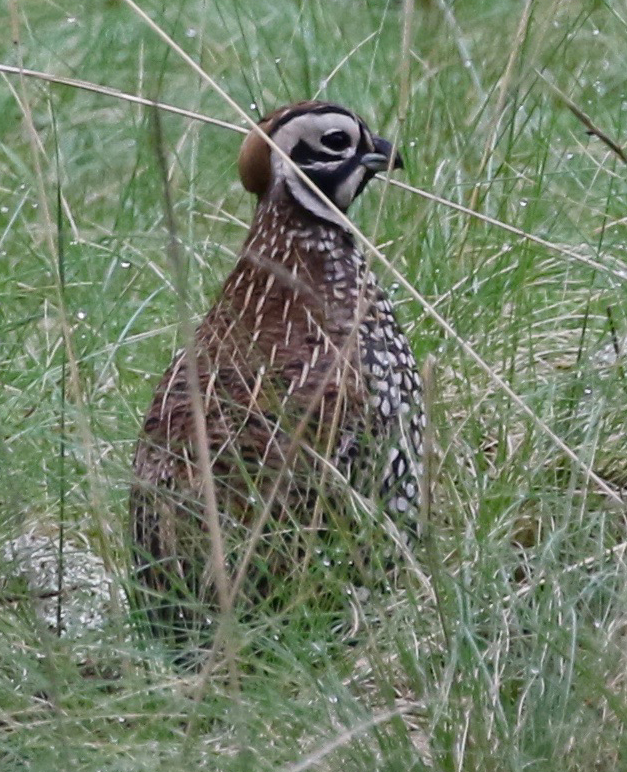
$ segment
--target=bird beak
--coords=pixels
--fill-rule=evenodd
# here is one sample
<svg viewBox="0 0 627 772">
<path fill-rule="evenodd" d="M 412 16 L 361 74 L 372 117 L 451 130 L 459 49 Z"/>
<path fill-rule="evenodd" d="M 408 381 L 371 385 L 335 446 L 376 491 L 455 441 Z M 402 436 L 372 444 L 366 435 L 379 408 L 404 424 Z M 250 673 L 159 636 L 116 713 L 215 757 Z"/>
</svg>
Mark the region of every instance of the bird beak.
<svg viewBox="0 0 627 772">
<path fill-rule="evenodd" d="M 393 161 L 392 159 L 393 147 L 390 142 L 378 136 L 373 136 L 374 152 L 367 153 L 362 156 L 360 160 L 361 164 L 373 172 L 384 171 L 391 167 L 393 169 L 403 169 L 404 165 L 401 157 L 399 153 L 395 151 Z"/>
</svg>

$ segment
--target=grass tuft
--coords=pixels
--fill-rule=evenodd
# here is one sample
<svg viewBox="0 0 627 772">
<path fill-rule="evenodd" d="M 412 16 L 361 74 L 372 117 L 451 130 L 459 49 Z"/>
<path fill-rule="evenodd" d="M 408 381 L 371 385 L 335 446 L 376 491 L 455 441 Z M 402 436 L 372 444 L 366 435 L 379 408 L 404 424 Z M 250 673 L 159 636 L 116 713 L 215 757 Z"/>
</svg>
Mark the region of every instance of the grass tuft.
<svg viewBox="0 0 627 772">
<path fill-rule="evenodd" d="M 0 63 L 118 90 L 147 100 L 133 103 L 106 92 L 0 71 L 0 364 L 2 375 L 0 475 L 0 764 L 3 770 L 314 770 L 617 770 L 627 766 L 625 495 L 627 297 L 624 71 L 627 20 L 616 3 L 482 1 L 474 3 L 354 1 L 349 5 L 318 0 L 143 2 L 140 7 L 253 118 L 279 104 L 316 95 L 352 106 L 382 135 L 396 137 L 407 167 L 401 186 L 373 183 L 351 215 L 366 236 L 382 246 L 391 268 L 372 258 L 398 309 L 420 362 L 433 355 L 433 451 L 428 535 L 419 547 L 411 579 L 370 602 L 351 596 L 349 620 L 307 603 L 278 615 L 267 609 L 231 623 L 228 652 L 204 661 L 202 675 L 175 666 L 129 603 L 127 498 L 134 441 L 154 384 L 184 341 L 163 205 L 164 179 L 187 276 L 187 300 L 194 322 L 210 306 L 244 239 L 253 204 L 238 186 L 235 164 L 243 123 L 233 109 L 123 2 L 78 3 L 10 2 L 13 39 L 0 41 Z M 155 101 L 201 113 L 217 125 L 160 110 L 162 162 L 155 155 L 150 105 Z"/>
</svg>

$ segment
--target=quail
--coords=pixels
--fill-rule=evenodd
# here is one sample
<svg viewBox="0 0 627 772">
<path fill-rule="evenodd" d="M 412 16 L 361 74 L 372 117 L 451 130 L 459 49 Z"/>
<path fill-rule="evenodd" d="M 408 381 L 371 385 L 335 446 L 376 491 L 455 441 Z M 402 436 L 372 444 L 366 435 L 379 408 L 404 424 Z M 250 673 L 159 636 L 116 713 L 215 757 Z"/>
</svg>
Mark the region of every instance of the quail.
<svg viewBox="0 0 627 772">
<path fill-rule="evenodd" d="M 359 506 L 341 507 L 351 491 L 376 504 L 380 512 L 411 530 L 417 522 L 423 417 L 421 384 L 413 355 L 389 300 L 341 217 L 326 202 L 325 197 L 344 213 L 378 171 L 402 168 L 402 159 L 389 142 L 373 134 L 362 119 L 350 110 L 332 103 L 309 101 L 279 108 L 261 120 L 259 126 L 313 185 L 309 183 L 254 130 L 244 139 L 239 158 L 239 172 L 244 188 L 258 197 L 254 218 L 236 265 L 213 306 L 195 331 L 194 350 L 206 425 L 205 437 L 199 440 L 195 430 L 187 353 L 177 356 L 158 385 L 136 448 L 130 504 L 137 580 L 145 593 L 153 625 L 187 627 L 208 622 L 216 602 L 211 586 L 211 552 L 204 511 L 202 470 L 198 461 L 198 441 L 207 442 L 228 572 L 236 570 L 264 505 L 269 507 L 241 592 L 248 604 L 278 593 L 308 554 L 318 555 L 324 548 L 307 549 L 307 538 L 351 526 Z"/>
</svg>

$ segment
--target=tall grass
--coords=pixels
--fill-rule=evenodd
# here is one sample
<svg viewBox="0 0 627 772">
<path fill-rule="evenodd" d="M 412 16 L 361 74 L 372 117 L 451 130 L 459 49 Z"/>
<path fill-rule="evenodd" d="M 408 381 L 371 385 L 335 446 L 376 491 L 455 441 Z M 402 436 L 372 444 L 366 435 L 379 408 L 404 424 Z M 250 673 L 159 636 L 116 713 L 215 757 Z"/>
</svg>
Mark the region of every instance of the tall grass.
<svg viewBox="0 0 627 772">
<path fill-rule="evenodd" d="M 401 56 L 404 15 L 400 3 L 368 0 L 346 3 L 190 0 L 177 3 L 142 2 L 142 8 L 253 118 L 279 104 L 318 95 L 351 106 L 385 137 L 398 132 L 408 190 L 373 182 L 351 217 L 382 248 L 393 269 L 374 264 L 393 297 L 419 360 L 435 355 L 433 505 L 414 580 L 369 607 L 354 599 L 351 645 L 324 614 L 254 615 L 233 631 L 237 690 L 219 655 L 200 677 L 174 668 L 126 604 L 129 553 L 126 505 L 133 446 L 154 385 L 181 343 L 175 283 L 167 256 L 162 183 L 148 107 L 100 93 L 6 73 L 0 85 L 0 209 L 1 474 L 0 759 L 5 770 L 278 769 L 417 770 L 625 770 L 625 625 L 627 621 L 624 494 L 627 487 L 625 165 L 599 134 L 621 143 L 625 132 L 624 67 L 627 15 L 615 2 L 481 0 L 474 3 L 416 2 L 408 55 Z M 12 2 L 14 47 L 6 34 L 0 42 L 1 63 L 95 83 L 241 125 L 241 117 L 123 2 L 73 3 Z M 233 265 L 253 210 L 234 169 L 241 134 L 162 111 L 163 141 L 191 308 L 202 316 Z M 408 110 L 400 122 L 403 72 L 408 74 Z M 426 310 L 416 293 L 440 314 L 455 335 Z"/>
</svg>

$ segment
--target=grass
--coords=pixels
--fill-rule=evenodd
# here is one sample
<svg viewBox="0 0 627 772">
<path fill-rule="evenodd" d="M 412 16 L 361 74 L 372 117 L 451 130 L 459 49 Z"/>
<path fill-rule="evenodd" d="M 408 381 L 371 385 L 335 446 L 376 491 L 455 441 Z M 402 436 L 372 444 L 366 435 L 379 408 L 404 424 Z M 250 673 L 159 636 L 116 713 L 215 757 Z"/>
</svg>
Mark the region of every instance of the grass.
<svg viewBox="0 0 627 772">
<path fill-rule="evenodd" d="M 421 361 L 434 353 L 437 373 L 433 422 L 438 447 L 431 526 L 416 558 L 425 578 L 387 593 L 375 619 L 367 608 L 350 645 L 336 639 L 325 615 L 294 614 L 288 624 L 267 614 L 239 624 L 234 633 L 238 689 L 218 659 L 208 677 L 188 676 L 169 665 L 158 645 L 146 640 L 122 601 L 128 579 L 127 498 L 134 441 L 153 388 L 179 345 L 176 295 L 167 258 L 162 191 L 148 108 L 100 94 L 6 74 L 0 86 L 0 247 L 1 467 L 0 759 L 4 770 L 280 770 L 609 771 L 627 767 L 625 510 L 601 490 L 592 473 L 623 497 L 627 480 L 625 198 L 624 163 L 569 110 L 547 79 L 620 145 L 625 133 L 624 51 L 627 19 L 616 2 L 480 0 L 472 3 L 416 2 L 409 55 L 401 54 L 403 15 L 400 3 L 365 0 L 350 3 L 190 0 L 141 5 L 252 117 L 279 104 L 317 94 L 351 106 L 384 136 L 398 135 L 406 166 L 402 181 L 551 243 L 552 248 L 415 193 L 374 183 L 351 215 L 367 237 L 382 203 L 376 239 L 393 265 L 532 411 L 531 418 L 391 274 L 380 269 Z M 122 2 L 15 2 L 24 67 L 97 83 L 240 124 L 237 115 Z M 186 258 L 191 306 L 200 317 L 233 264 L 253 209 L 235 174 L 239 134 L 164 113 L 162 121 L 178 228 Z M 16 66 L 19 54 L 4 35 L 0 61 Z M 404 71 L 409 71 L 408 115 L 399 122 Z M 27 109 L 31 112 L 40 151 L 28 133 Z M 63 559 L 67 586 L 59 588 L 57 565 Z M 569 457 L 550 434 L 566 443 L 581 463 Z"/>
</svg>

